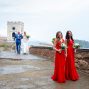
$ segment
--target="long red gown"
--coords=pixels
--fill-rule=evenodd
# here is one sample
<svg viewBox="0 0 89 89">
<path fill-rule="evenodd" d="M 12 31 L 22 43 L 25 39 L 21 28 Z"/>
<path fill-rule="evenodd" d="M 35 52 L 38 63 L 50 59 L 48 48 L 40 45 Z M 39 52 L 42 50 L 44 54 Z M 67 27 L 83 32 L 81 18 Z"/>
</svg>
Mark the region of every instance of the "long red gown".
<svg viewBox="0 0 89 89">
<path fill-rule="evenodd" d="M 75 61 L 74 50 L 73 46 L 74 42 L 73 40 L 69 40 L 67 44 L 68 48 L 67 49 L 67 55 L 65 69 L 65 75 L 67 80 L 73 80 L 74 81 L 79 79 L 79 76 L 76 69 L 75 65 Z"/>
<path fill-rule="evenodd" d="M 52 77 L 51 76 L 52 80 L 56 81 L 60 83 L 64 83 L 65 81 L 65 51 L 63 49 L 61 53 L 60 53 L 56 51 L 55 58 L 55 64 L 54 73 Z M 59 49 L 61 48 L 61 43 L 63 42 L 58 41 L 56 45 L 56 48 Z M 64 43 L 64 40 L 63 41 Z"/>
</svg>

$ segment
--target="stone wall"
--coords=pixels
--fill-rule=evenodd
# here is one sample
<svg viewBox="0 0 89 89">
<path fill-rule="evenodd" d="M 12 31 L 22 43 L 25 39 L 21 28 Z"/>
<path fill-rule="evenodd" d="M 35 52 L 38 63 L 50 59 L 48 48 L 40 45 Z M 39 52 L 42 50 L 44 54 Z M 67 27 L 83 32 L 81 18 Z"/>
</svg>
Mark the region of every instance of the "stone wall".
<svg viewBox="0 0 89 89">
<path fill-rule="evenodd" d="M 89 73 L 89 49 L 78 49 L 75 55 L 76 58 L 75 63 L 77 68 L 85 72 Z"/>
<path fill-rule="evenodd" d="M 11 21 L 12 22 L 7 22 L 7 40 L 12 41 L 13 39 L 12 38 L 12 34 L 13 32 L 17 33 L 18 32 L 23 33 L 24 31 L 24 23 L 19 21 L 15 22 Z"/>
<path fill-rule="evenodd" d="M 77 68 L 88 73 L 89 73 L 89 49 L 79 49 L 76 51 L 75 58 L 75 64 Z M 54 51 L 52 47 L 45 47 L 39 46 L 35 46 L 30 48 L 30 53 L 33 54 L 46 58 L 52 61 L 54 60 L 55 51 Z"/>
<path fill-rule="evenodd" d="M 45 58 L 52 60 L 54 59 L 54 53 L 55 53 L 53 49 L 51 48 L 53 47 L 46 47 L 38 46 L 34 46 L 36 47 L 31 47 L 30 49 L 30 53 L 33 54 L 44 57 Z"/>
</svg>

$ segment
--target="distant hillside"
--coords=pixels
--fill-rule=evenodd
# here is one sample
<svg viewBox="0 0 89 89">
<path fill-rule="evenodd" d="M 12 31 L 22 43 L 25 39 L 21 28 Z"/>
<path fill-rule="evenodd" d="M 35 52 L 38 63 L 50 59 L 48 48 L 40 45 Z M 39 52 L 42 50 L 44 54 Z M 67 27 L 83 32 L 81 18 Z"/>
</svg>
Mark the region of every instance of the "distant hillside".
<svg viewBox="0 0 89 89">
<path fill-rule="evenodd" d="M 30 39 L 29 44 L 29 45 L 36 46 L 45 46 L 48 47 L 53 45 L 50 43 L 43 42 L 36 40 Z M 75 43 L 79 43 L 81 48 L 88 48 L 89 50 L 89 41 L 81 40 L 75 39 Z M 0 44 L 2 44 L 2 42 L 7 42 L 6 37 L 0 37 Z"/>
<path fill-rule="evenodd" d="M 29 45 L 36 46 L 46 46 L 47 47 L 52 46 L 52 44 L 43 42 L 37 41 L 31 41 L 30 40 Z M 79 43 L 80 44 L 80 48 L 88 48 L 89 50 L 89 42 L 84 40 L 79 40 L 75 39 L 75 43 Z"/>
<path fill-rule="evenodd" d="M 81 48 L 89 48 L 89 41 L 81 40 L 79 40 L 75 39 L 75 43 L 79 43 Z"/>
<path fill-rule="evenodd" d="M 53 45 L 48 43 L 37 41 L 29 41 L 29 45 L 34 46 L 45 46 L 48 47 Z"/>
</svg>

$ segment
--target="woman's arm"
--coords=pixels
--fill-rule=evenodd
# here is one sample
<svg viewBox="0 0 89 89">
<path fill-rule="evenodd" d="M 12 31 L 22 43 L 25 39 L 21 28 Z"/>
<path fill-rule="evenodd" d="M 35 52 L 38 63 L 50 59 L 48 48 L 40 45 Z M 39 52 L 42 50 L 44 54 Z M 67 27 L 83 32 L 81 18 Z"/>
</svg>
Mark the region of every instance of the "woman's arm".
<svg viewBox="0 0 89 89">
<path fill-rule="evenodd" d="M 54 40 L 53 48 L 54 50 L 59 52 L 60 53 L 61 53 L 61 49 L 57 49 L 56 47 L 57 39 Z"/>
<path fill-rule="evenodd" d="M 65 52 L 66 58 L 67 56 L 67 48 L 66 46 Z M 65 43 L 67 47 L 67 40 L 65 40 Z"/>
<path fill-rule="evenodd" d="M 72 47 L 74 48 L 74 52 L 76 53 L 76 48 Z M 74 41 L 73 46 L 75 43 Z"/>
</svg>

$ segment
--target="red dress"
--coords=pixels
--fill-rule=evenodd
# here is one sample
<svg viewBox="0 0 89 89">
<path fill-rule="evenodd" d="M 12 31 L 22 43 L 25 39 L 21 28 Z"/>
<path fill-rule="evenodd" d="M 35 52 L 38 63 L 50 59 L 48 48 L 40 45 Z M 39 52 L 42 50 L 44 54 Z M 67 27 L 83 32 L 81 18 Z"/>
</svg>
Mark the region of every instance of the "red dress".
<svg viewBox="0 0 89 89">
<path fill-rule="evenodd" d="M 73 47 L 74 41 L 70 40 L 69 41 L 67 44 L 68 48 L 67 49 L 67 55 L 65 69 L 66 79 L 70 80 L 74 80 L 74 81 L 79 79 L 79 78 L 75 65 L 75 61 L 74 52 L 74 48 Z"/>
<path fill-rule="evenodd" d="M 61 53 L 60 53 L 56 51 L 55 58 L 55 62 L 54 75 L 50 78 L 53 78 L 51 79 L 60 83 L 64 83 L 65 81 L 65 51 L 63 49 Z M 58 41 L 56 45 L 56 48 L 59 49 L 61 48 L 61 43 L 63 42 Z M 64 40 L 63 41 L 64 43 Z"/>
</svg>

